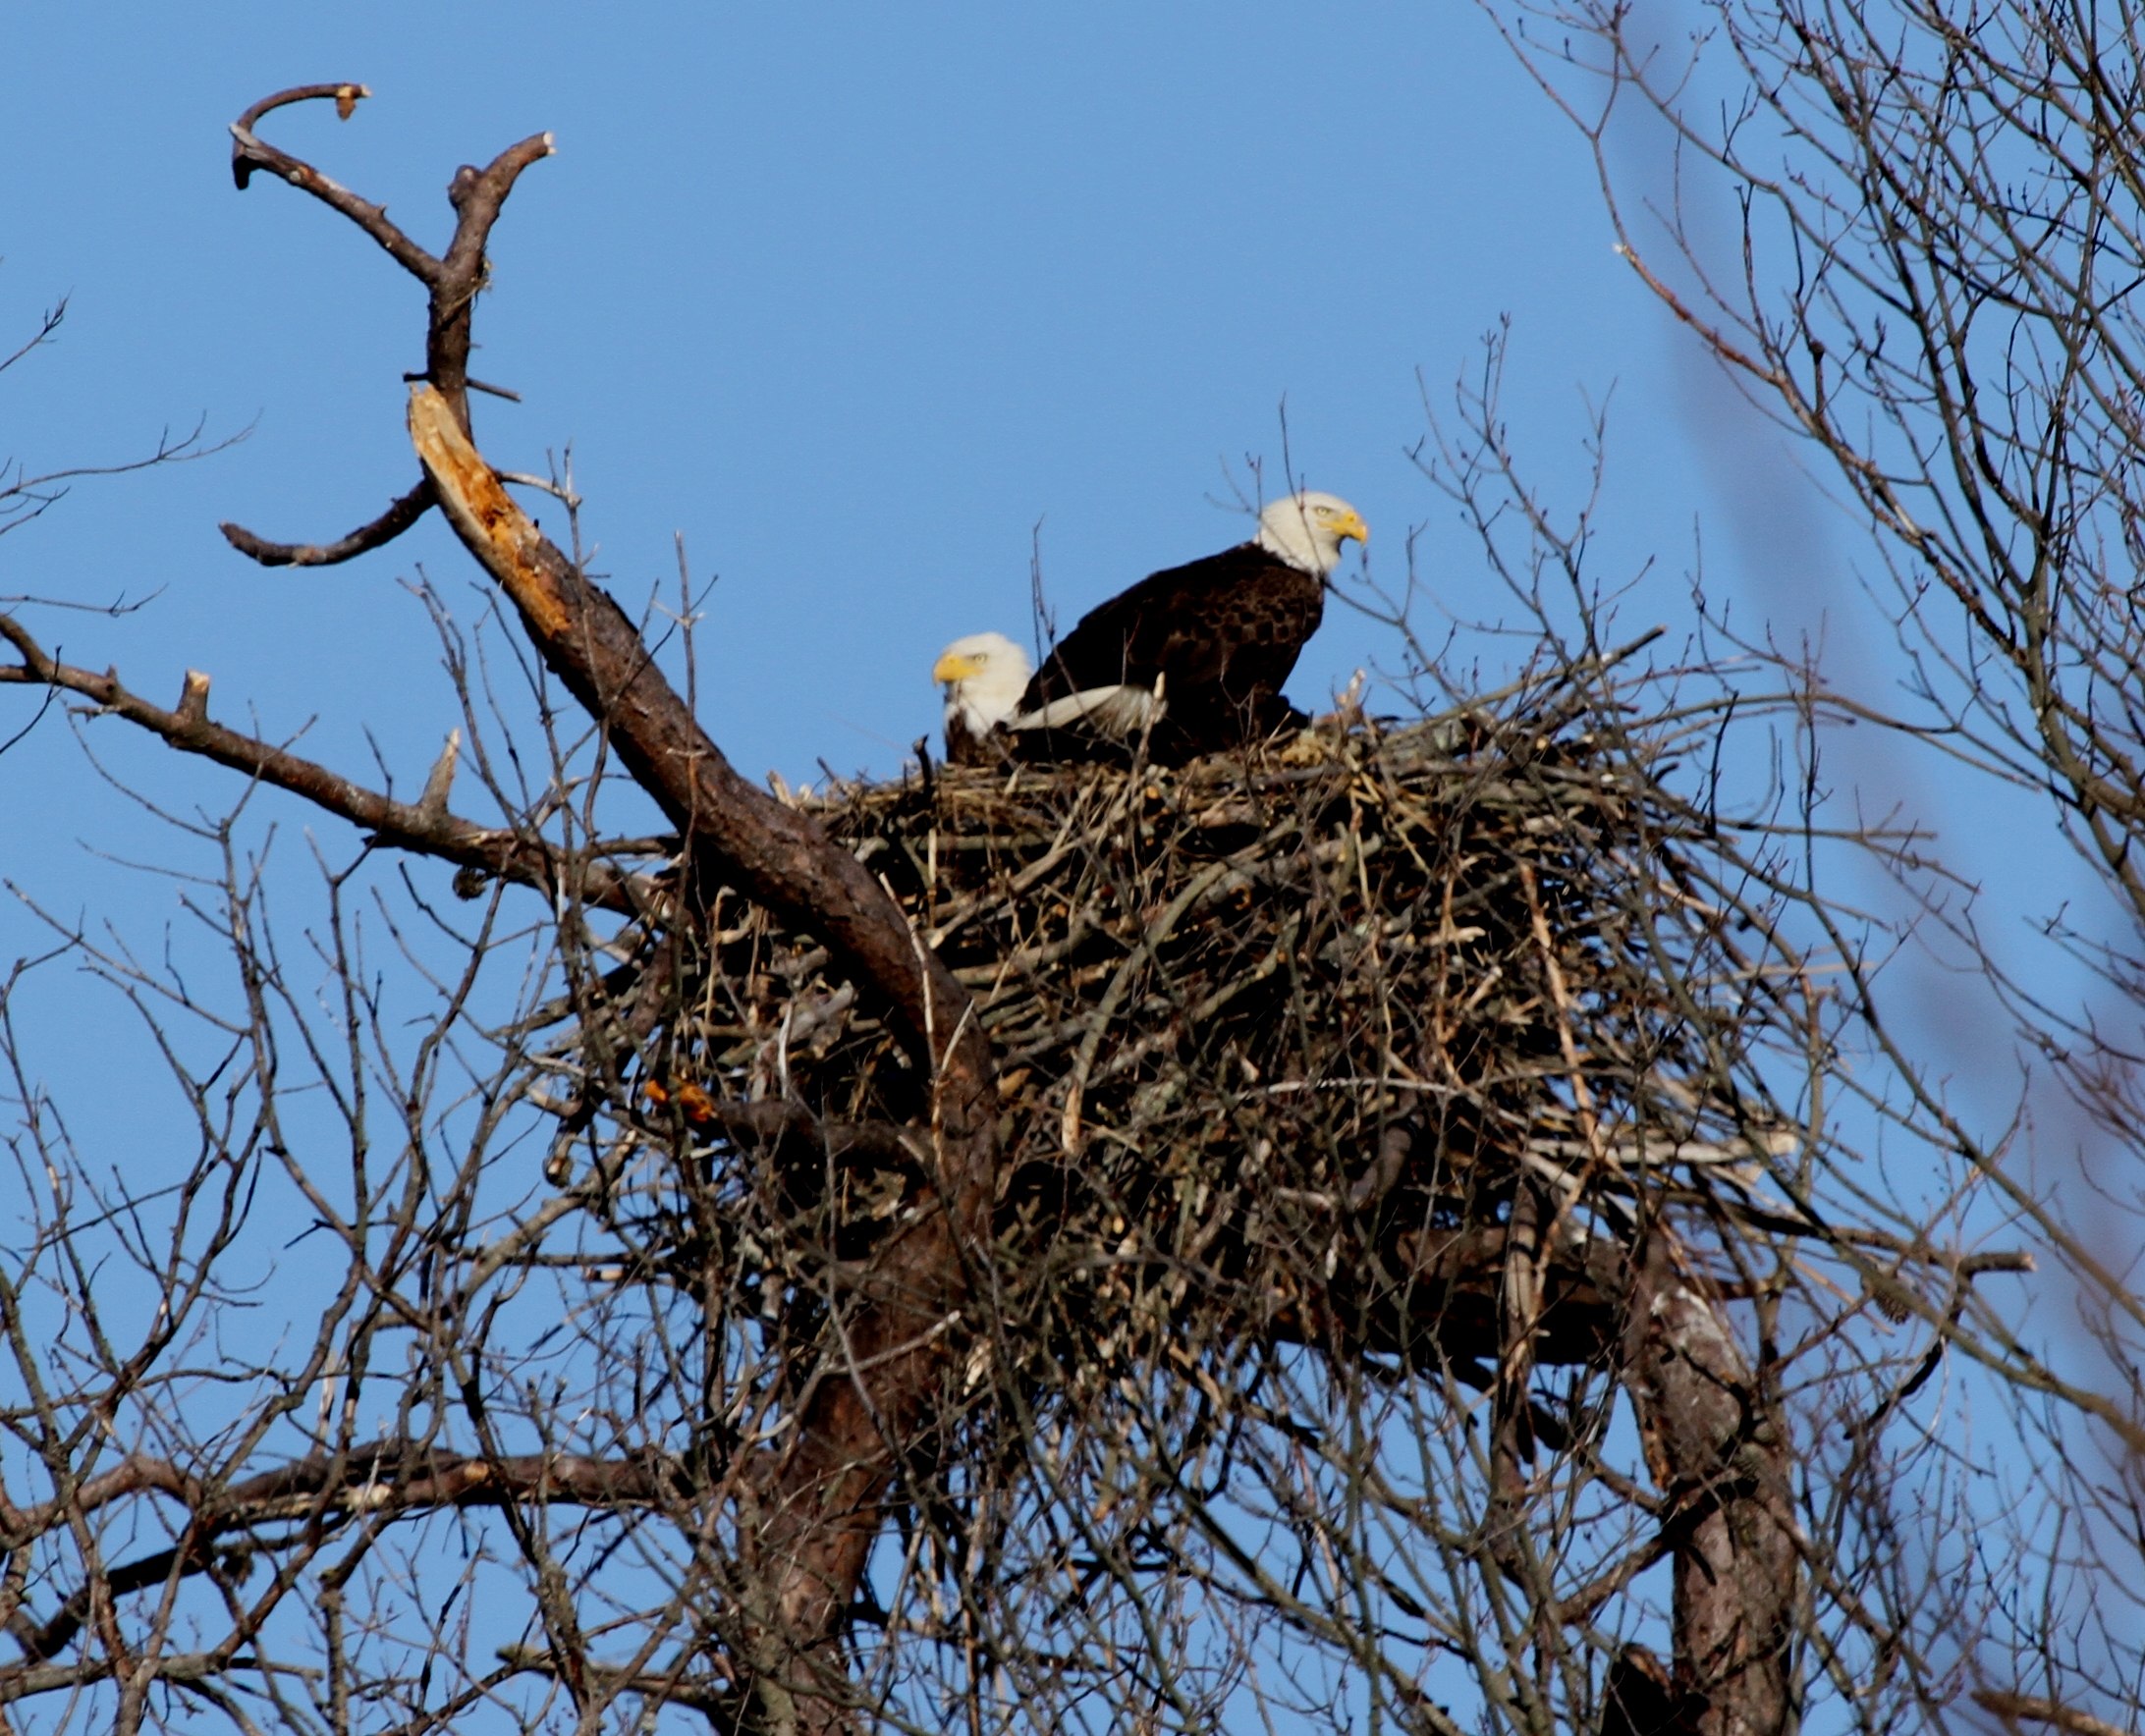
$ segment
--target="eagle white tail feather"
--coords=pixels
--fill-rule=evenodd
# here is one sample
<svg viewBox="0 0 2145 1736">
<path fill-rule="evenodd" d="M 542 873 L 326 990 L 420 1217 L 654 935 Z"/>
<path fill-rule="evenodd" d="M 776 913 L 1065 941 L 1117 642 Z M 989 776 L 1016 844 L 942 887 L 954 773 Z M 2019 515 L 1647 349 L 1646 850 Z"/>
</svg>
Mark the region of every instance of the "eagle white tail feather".
<svg viewBox="0 0 2145 1736">
<path fill-rule="evenodd" d="M 1013 732 L 1061 729 L 1079 724 L 1108 734 L 1128 738 L 1140 732 L 1161 715 L 1163 705 L 1156 692 L 1128 683 L 1087 689 L 1050 701 L 1035 710 L 1016 715 L 1005 726 Z"/>
</svg>

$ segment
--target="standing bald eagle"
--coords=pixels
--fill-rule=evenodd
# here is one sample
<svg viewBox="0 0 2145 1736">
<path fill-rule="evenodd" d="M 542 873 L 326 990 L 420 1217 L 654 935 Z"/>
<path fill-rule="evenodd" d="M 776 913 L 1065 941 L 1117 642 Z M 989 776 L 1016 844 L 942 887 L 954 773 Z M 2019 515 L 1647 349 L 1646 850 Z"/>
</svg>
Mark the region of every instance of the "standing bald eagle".
<svg viewBox="0 0 2145 1736">
<path fill-rule="evenodd" d="M 1004 742 L 1003 728 L 1015 715 L 1033 669 L 1022 648 L 1002 633 L 993 631 L 968 634 L 952 642 L 940 653 L 931 678 L 945 687 L 945 750 L 948 764 L 973 765 L 994 763 Z"/>
<path fill-rule="evenodd" d="M 1280 692 L 1302 648 L 1322 620 L 1325 584 L 1347 540 L 1367 541 L 1367 526 L 1352 506 L 1328 493 L 1302 492 L 1266 506 L 1253 539 L 1217 555 L 1157 572 L 1089 612 L 1053 650 L 1027 685 L 1009 728 L 1126 741 L 1151 727 L 1153 757 L 1169 763 L 1257 740 L 1305 721 Z"/>
</svg>

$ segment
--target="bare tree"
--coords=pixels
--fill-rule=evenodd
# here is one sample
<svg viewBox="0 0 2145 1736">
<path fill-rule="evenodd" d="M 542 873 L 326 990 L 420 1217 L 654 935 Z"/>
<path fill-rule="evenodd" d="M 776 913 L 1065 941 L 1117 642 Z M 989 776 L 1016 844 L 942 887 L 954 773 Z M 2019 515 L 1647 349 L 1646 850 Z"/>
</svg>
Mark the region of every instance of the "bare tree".
<svg viewBox="0 0 2145 1736">
<path fill-rule="evenodd" d="M 1899 1634 L 1969 1607 L 1924 1572 L 1887 1498 L 1931 1447 L 1925 1387 L 1948 1353 L 2024 1368 L 1974 1280 L 2025 1262 L 1953 1233 L 1991 1168 L 1955 1161 L 1924 1198 L 1873 1192 L 1841 1157 L 1906 1140 L 1936 1165 L 1977 1156 L 1893 1050 L 1866 986 L 1890 938 L 1822 895 L 1820 864 L 1855 851 L 1906 866 L 1922 841 L 1879 826 L 1828 831 L 1795 763 L 1828 714 L 1823 695 L 1639 641 L 1608 644 L 1585 561 L 1592 502 L 1562 517 L 1527 488 L 1497 414 L 1497 350 L 1423 458 L 1535 624 L 1515 678 L 1482 693 L 1417 646 L 1412 719 L 1342 714 L 1272 748 L 1183 768 L 970 770 L 768 795 L 738 777 L 664 672 L 664 647 L 534 526 L 475 446 L 467 364 L 490 232 L 545 137 L 454 177 L 455 240 L 433 256 L 367 200 L 259 136 L 279 106 L 364 95 L 331 84 L 279 93 L 239 119 L 235 167 L 311 193 L 426 288 L 428 345 L 408 418 L 420 475 L 376 520 L 325 545 L 225 534 L 255 561 L 326 566 L 381 548 L 436 506 L 509 605 L 471 634 L 434 604 L 465 715 L 414 800 L 212 720 L 207 678 L 190 673 L 172 710 L 47 651 L 19 609 L 0 619 L 26 698 L 76 701 L 362 829 L 353 859 L 322 862 L 302 949 L 270 919 L 279 877 L 232 816 L 187 829 L 189 905 L 231 968 L 218 989 L 55 919 L 53 944 L 141 1010 L 196 1125 L 182 1173 L 103 1179 L 9 1041 L 18 1168 L 37 1209 L 0 1288 L 10 1362 L 0 1699 L 61 1725 L 285 1728 L 1202 1729 L 1283 1722 L 1417 1729 L 1785 1731 L 1815 1694 L 1874 1729 L 1927 1687 Z M 278 1279 L 276 1331 L 248 1315 L 263 1192 L 302 1203 L 309 1258 Z M 1737 786 L 1722 770 L 1753 737 L 1784 771 Z M 606 829 L 634 791 L 662 814 L 661 837 Z M 452 863 L 457 906 L 417 870 Z"/>
<path fill-rule="evenodd" d="M 2145 1512 L 2145 1318 L 2127 1252 L 2138 1236 L 2136 1176 L 2145 1148 L 2137 1019 L 2145 998 L 2145 635 L 2138 605 L 2145 345 L 2135 293 L 2145 259 L 2137 123 L 2143 39 L 2137 9 L 2025 0 L 1979 5 L 1746 5 L 1706 4 L 1696 48 L 1672 49 L 1622 5 L 1500 7 L 1509 37 L 1591 145 L 1622 250 L 1640 279 L 1764 415 L 1820 456 L 1872 540 L 1875 599 L 1891 620 L 1905 676 L 1897 691 L 1855 700 L 1972 776 L 2046 794 L 2058 828 L 2106 896 L 2033 912 L 2033 934 L 1998 933 L 1974 907 L 1951 900 L 1937 913 L 1980 962 L 2038 1075 L 2061 1088 L 2085 1132 L 2073 1152 L 1977 1132 L 1949 1111 L 1940 1085 L 1888 1023 L 1878 1027 L 1922 1106 L 2054 1263 L 2089 1341 L 2051 1351 L 2010 1328 L 1979 1351 L 2038 1471 L 2011 1513 L 1980 1500 L 1976 1619 L 1952 1625 L 1900 1617 L 1892 1644 L 1912 1656 L 1932 1710 L 1968 1692 L 1998 1719 L 2078 1730 L 2132 1727 L 2145 1709 L 2138 1683 L 2139 1513 Z M 1677 164 L 1672 202 L 1643 202 L 1630 191 L 1616 141 L 1664 125 Z M 1896 1524 L 1906 1490 L 1881 1491 Z M 1704 220 L 1732 203 L 1740 224 Z"/>
</svg>

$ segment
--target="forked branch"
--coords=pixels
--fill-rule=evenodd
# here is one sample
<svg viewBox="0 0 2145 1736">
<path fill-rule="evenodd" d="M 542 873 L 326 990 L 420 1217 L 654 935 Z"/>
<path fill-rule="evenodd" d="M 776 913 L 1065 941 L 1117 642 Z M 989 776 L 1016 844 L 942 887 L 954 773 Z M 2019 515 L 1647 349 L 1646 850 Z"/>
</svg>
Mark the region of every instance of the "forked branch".
<svg viewBox="0 0 2145 1736">
<path fill-rule="evenodd" d="M 481 171 L 465 165 L 454 177 L 449 195 L 459 214 L 455 236 L 444 257 L 434 257 L 389 219 L 386 209 L 334 181 L 312 165 L 263 140 L 254 129 L 274 110 L 307 100 L 333 100 L 342 119 L 349 120 L 369 89 L 349 81 L 293 87 L 257 101 L 232 125 L 234 181 L 243 191 L 255 171 L 267 172 L 325 203 L 371 238 L 429 292 L 425 377 L 449 396 L 466 431 L 471 305 L 485 279 L 488 236 L 521 171 L 553 150 L 549 134 L 533 136 L 512 146 Z M 235 549 L 265 566 L 335 565 L 389 543 L 420 518 L 435 501 L 429 480 L 422 477 L 379 516 L 328 543 L 274 541 L 229 521 L 219 527 Z"/>
<path fill-rule="evenodd" d="M 412 388 L 409 428 L 431 491 L 468 551 L 512 598 L 542 659 L 605 730 L 619 760 L 685 837 L 688 861 L 704 889 L 724 884 L 818 935 L 863 997 L 885 1013 L 929 1081 L 915 1109 L 935 1204 L 926 1204 L 837 1298 L 839 1365 L 804 1383 L 791 1447 L 758 1467 L 750 1520 L 737 1543 L 742 1571 L 757 1587 L 741 1624 L 741 1670 L 782 1703 L 800 1692 L 810 1727 L 835 1728 L 845 1714 L 805 1680 L 841 1670 L 839 1641 L 902 1454 L 912 1450 L 944 1367 L 948 1333 L 966 1292 L 967 1252 L 987 1231 L 996 1162 L 996 1090 L 992 1054 L 964 990 L 868 871 L 809 816 L 770 798 L 740 777 L 663 675 L 629 617 L 522 513 L 471 440 L 468 368 L 473 301 L 485 282 L 487 239 L 522 171 L 553 148 L 548 134 L 522 140 L 481 170 L 464 167 L 449 187 L 458 221 L 452 244 L 438 260 L 416 247 L 372 204 L 255 137 L 251 124 L 281 102 L 331 96 L 347 109 L 361 86 L 315 86 L 257 104 L 235 130 L 245 165 L 272 169 L 362 229 L 429 289 L 425 377 Z"/>
</svg>

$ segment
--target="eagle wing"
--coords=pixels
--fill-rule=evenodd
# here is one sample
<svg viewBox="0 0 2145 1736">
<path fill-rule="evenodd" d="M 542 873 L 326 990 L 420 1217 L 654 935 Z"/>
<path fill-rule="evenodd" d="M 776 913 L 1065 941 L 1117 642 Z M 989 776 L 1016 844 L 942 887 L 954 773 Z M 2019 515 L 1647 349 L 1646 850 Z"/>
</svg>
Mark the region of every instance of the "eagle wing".
<svg viewBox="0 0 2145 1736">
<path fill-rule="evenodd" d="M 1045 660 L 1022 697 L 1023 712 L 1091 689 L 1127 683 L 1152 690 L 1159 679 L 1173 713 L 1201 695 L 1241 705 L 1277 694 L 1323 613 L 1323 585 L 1316 576 L 1291 568 L 1252 542 L 1183 566 L 1155 572 L 1088 613 Z"/>
</svg>

